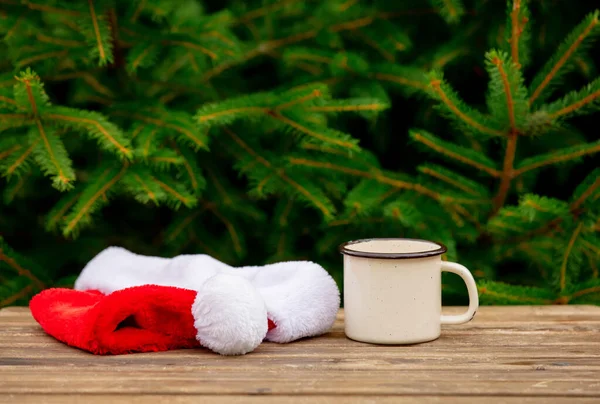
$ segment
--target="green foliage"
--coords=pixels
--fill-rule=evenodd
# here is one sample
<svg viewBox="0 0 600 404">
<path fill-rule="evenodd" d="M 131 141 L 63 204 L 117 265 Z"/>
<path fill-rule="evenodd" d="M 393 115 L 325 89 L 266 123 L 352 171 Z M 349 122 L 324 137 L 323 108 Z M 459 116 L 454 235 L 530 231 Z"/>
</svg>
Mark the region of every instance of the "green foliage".
<svg viewBox="0 0 600 404">
<path fill-rule="evenodd" d="M 476 277 L 483 304 L 600 303 L 600 172 L 597 161 L 600 144 L 595 126 L 600 97 L 596 38 L 599 32 L 598 13 L 589 2 L 561 2 L 445 0 L 418 1 L 264 0 L 217 2 L 211 0 L 53 1 L 48 2 L 0 0 L 0 163 L 2 200 L 0 227 L 0 306 L 23 303 L 44 287 L 70 285 L 85 263 L 103 248 L 117 244 L 143 254 L 167 256 L 204 252 L 235 266 L 305 258 L 323 264 L 341 286 L 342 275 L 338 244 L 351 239 L 374 237 L 409 237 L 436 240 L 448 246 L 446 259 L 467 265 Z M 443 276 L 445 297 L 465 303 L 464 288 L 456 278 Z"/>
</svg>

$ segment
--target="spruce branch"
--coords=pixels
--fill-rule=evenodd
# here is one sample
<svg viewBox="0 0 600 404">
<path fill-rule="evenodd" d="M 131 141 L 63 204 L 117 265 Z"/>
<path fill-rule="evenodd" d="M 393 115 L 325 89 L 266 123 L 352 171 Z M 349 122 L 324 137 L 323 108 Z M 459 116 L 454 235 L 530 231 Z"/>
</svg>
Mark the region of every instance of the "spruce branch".
<svg viewBox="0 0 600 404">
<path fill-rule="evenodd" d="M 63 235 L 76 237 L 81 227 L 91 224 L 91 214 L 98 210 L 101 206 L 107 202 L 107 193 L 111 192 L 116 183 L 121 179 L 128 169 L 129 165 L 127 161 L 120 167 L 110 162 L 106 164 L 106 167 L 100 167 L 97 172 L 93 175 L 94 181 L 89 183 L 87 187 L 81 191 L 81 195 L 73 207 L 70 214 L 65 217 L 63 229 Z"/>
<path fill-rule="evenodd" d="M 191 211 L 187 211 L 183 214 L 179 215 L 174 219 L 166 230 L 165 234 L 163 239 L 165 243 L 170 244 L 181 238 L 185 231 L 193 224 L 197 217 L 201 215 L 210 205 L 208 203 L 204 203 L 197 208 Z"/>
<path fill-rule="evenodd" d="M 55 204 L 46 216 L 45 227 L 47 231 L 53 231 L 57 229 L 60 224 L 65 218 L 67 213 L 71 208 L 78 200 L 80 198 L 81 194 L 79 190 L 73 190 L 68 193 Z"/>
<path fill-rule="evenodd" d="M 34 149 L 38 144 L 41 140 L 35 140 L 34 142 L 28 145 L 28 147 L 21 147 L 8 155 L 4 159 L 0 161 L 0 168 L 2 168 L 4 176 L 11 178 L 14 175 L 20 175 L 20 173 L 27 170 L 28 166 L 28 161 L 32 154 Z"/>
<path fill-rule="evenodd" d="M 431 4 L 448 24 L 455 24 L 459 22 L 461 18 L 465 13 L 465 9 L 462 0 L 428 0 Z"/>
<path fill-rule="evenodd" d="M 233 23 L 233 25 L 239 25 L 244 24 L 256 19 L 267 16 L 284 8 L 291 4 L 299 2 L 299 0 L 281 0 L 249 11 L 237 17 Z"/>
<path fill-rule="evenodd" d="M 90 54 L 93 58 L 97 58 L 100 66 L 102 66 L 113 63 L 113 42 L 111 36 L 111 31 L 104 15 L 105 10 L 97 10 L 97 5 L 94 0 L 88 0 L 89 14 L 89 19 L 84 19 L 80 20 L 80 27 L 86 34 L 92 47 Z"/>
<path fill-rule="evenodd" d="M 71 160 L 63 143 L 58 136 L 54 129 L 47 130 L 44 126 L 39 118 L 35 118 L 36 129 L 30 133 L 30 143 L 36 142 L 36 140 L 41 139 L 33 149 L 33 157 L 42 169 L 45 175 L 52 177 L 53 186 L 60 191 L 72 189 L 75 178 L 75 173 L 73 169 Z"/>
<path fill-rule="evenodd" d="M 261 55 L 268 54 L 282 47 L 317 37 L 321 31 L 328 31 L 334 33 L 346 31 L 352 31 L 370 25 L 376 20 L 376 16 L 367 16 L 365 17 L 355 18 L 332 24 L 327 27 L 318 27 L 310 30 L 294 33 L 284 37 L 276 39 L 261 42 L 255 47 L 237 58 L 226 61 L 205 72 L 201 81 L 208 81 L 219 75 L 230 68 L 237 66 L 254 58 Z"/>
<path fill-rule="evenodd" d="M 488 137 L 503 136 L 504 134 L 501 130 L 494 128 L 487 117 L 469 107 L 463 102 L 452 88 L 445 81 L 440 72 L 433 72 L 430 77 L 429 87 L 430 91 L 434 98 L 440 101 L 439 108 L 448 118 L 452 119 L 461 124 L 464 129 L 478 134 L 482 134 Z"/>
<path fill-rule="evenodd" d="M 419 144 L 424 146 L 428 149 L 432 150 L 450 159 L 476 168 L 494 177 L 501 177 L 501 172 L 495 166 L 494 162 L 484 155 L 473 150 L 444 141 L 425 131 L 410 130 L 409 134 L 412 139 Z"/>
<path fill-rule="evenodd" d="M 393 176 L 388 175 L 383 171 L 378 170 L 372 171 L 367 171 L 332 163 L 328 161 L 322 161 L 293 156 L 288 158 L 288 161 L 291 166 L 300 166 L 314 168 L 328 171 L 345 173 L 347 175 L 375 180 L 380 183 L 390 185 L 396 188 L 413 191 L 431 198 L 437 201 L 444 203 L 484 204 L 487 201 L 465 198 L 457 198 L 453 196 L 445 195 L 439 193 L 418 183 L 413 182 L 402 179 L 393 178 Z"/>
<path fill-rule="evenodd" d="M 10 112 L 0 111 L 0 131 L 5 129 L 18 127 L 25 126 L 29 124 L 28 115 L 24 113 L 14 113 Z"/>
<path fill-rule="evenodd" d="M 383 82 L 397 84 L 401 86 L 405 90 L 407 94 L 413 94 L 417 92 L 426 92 L 428 89 L 428 84 L 427 77 L 421 69 L 408 66 L 403 66 L 396 64 L 378 64 L 372 66 L 369 73 L 369 76 Z"/>
<path fill-rule="evenodd" d="M 226 228 L 232 242 L 235 253 L 240 257 L 243 253 L 244 249 L 242 243 L 241 232 L 236 229 L 236 227 L 231 220 L 230 220 L 213 204 L 208 208 L 212 214 L 214 214 L 223 224 Z"/>
<path fill-rule="evenodd" d="M 468 194 L 475 196 L 485 197 L 489 196 L 489 191 L 484 186 L 442 166 L 426 163 L 417 167 L 418 170 L 424 174 L 428 175 L 446 183 Z"/>
<path fill-rule="evenodd" d="M 39 117 L 41 111 L 43 111 L 49 104 L 49 99 L 43 88 L 43 85 L 40 80 L 38 75 L 29 69 L 24 70 L 16 80 L 20 83 L 14 87 L 14 96 L 18 109 L 23 109 L 31 113 L 35 118 Z"/>
<path fill-rule="evenodd" d="M 504 204 L 509 190 L 512 178 L 515 176 L 514 165 L 518 136 L 517 132 L 512 131 L 508 134 L 508 138 L 505 153 L 502 173 L 500 177 L 500 183 L 497 194 L 494 198 L 493 209 L 491 215 L 494 216 Z"/>
<path fill-rule="evenodd" d="M 580 157 L 593 154 L 600 152 L 600 141 L 592 142 L 556 150 L 553 152 L 539 155 L 524 159 L 519 163 L 513 173 L 513 177 L 519 176 L 529 171 L 542 167 L 568 161 L 571 161 Z"/>
<path fill-rule="evenodd" d="M 588 15 L 568 36 L 555 53 L 533 80 L 531 86 L 531 96 L 528 103 L 533 104 L 541 95 L 544 89 L 550 87 L 550 83 L 559 79 L 573 67 L 572 58 L 581 52 L 585 46 L 590 43 L 598 32 L 598 18 L 599 12 L 596 10 Z M 545 96 L 549 96 L 548 91 Z"/>
<path fill-rule="evenodd" d="M 573 250 L 574 245 L 580 234 L 583 227 L 583 222 L 580 222 L 573 232 L 570 238 L 566 248 L 564 252 L 563 257 L 562 263 L 560 268 L 559 287 L 561 292 L 564 291 L 567 285 L 567 266 L 570 257 Z M 574 275 L 571 270 L 570 276 L 573 277 Z"/>
<path fill-rule="evenodd" d="M 566 292 L 558 299 L 560 304 L 583 304 L 587 303 L 596 304 L 600 303 L 600 281 L 597 279 L 593 279 L 586 282 L 570 287 L 568 292 Z"/>
<path fill-rule="evenodd" d="M 51 5 L 41 4 L 26 0 L 21 2 L 23 5 L 32 10 L 45 12 L 50 13 L 55 13 L 61 15 L 72 17 L 76 17 L 82 14 L 78 11 L 64 8 L 55 7 Z"/>
<path fill-rule="evenodd" d="M 182 158 L 184 169 L 186 174 L 189 179 L 191 188 L 194 193 L 198 193 L 206 186 L 206 181 L 198 165 L 196 160 L 196 156 L 193 151 L 188 148 L 184 146 L 180 147 L 173 143 L 171 146 Z"/>
<path fill-rule="evenodd" d="M 178 139 L 181 142 L 189 145 L 196 150 L 207 148 L 207 137 L 205 133 L 197 129 L 192 121 L 192 117 L 186 113 L 171 111 L 161 108 L 151 111 L 134 112 L 134 110 L 121 105 L 118 109 L 111 110 L 113 115 L 124 117 L 156 126 L 160 128 L 164 128 L 173 130 L 179 134 Z"/>
<path fill-rule="evenodd" d="M 520 71 L 515 64 L 511 61 L 506 53 L 493 50 L 486 54 L 486 67 L 491 77 L 489 86 L 488 105 L 493 117 L 498 121 L 498 126 L 505 126 L 505 129 L 515 133 L 524 123 L 528 114 L 527 90 L 525 89 Z"/>
<path fill-rule="evenodd" d="M 587 114 L 592 112 L 599 108 L 598 101 L 600 101 L 600 77 L 578 91 L 572 91 L 560 100 L 556 101 L 544 108 L 545 112 L 547 112 L 550 119 L 564 119 L 571 116 Z"/>
<path fill-rule="evenodd" d="M 484 302 L 491 304 L 508 304 L 531 305 L 544 305 L 553 304 L 556 295 L 550 290 L 542 288 L 530 287 L 511 285 L 501 282 L 484 280 L 479 282 L 478 288 L 478 292 Z"/>
<path fill-rule="evenodd" d="M 231 139 L 247 153 L 260 164 L 270 170 L 274 170 L 276 175 L 282 179 L 286 183 L 290 186 L 301 196 L 320 210 L 325 218 L 329 219 L 333 217 L 334 207 L 328 199 L 320 195 L 316 195 L 316 189 L 309 190 L 285 173 L 284 170 L 272 166 L 271 163 L 261 156 L 237 135 L 229 129 L 225 128 L 224 131 Z"/>
<path fill-rule="evenodd" d="M 0 236 L 0 262 L 4 262 L 10 268 L 15 271 L 18 275 L 23 276 L 29 279 L 38 289 L 42 289 L 46 287 L 45 283 L 40 280 L 31 270 L 26 268 L 24 264 L 21 264 L 21 261 L 25 262 L 26 260 L 21 257 L 8 246 Z"/>
<path fill-rule="evenodd" d="M 511 59 L 519 69 L 523 66 L 528 64 L 529 58 L 529 49 L 530 31 L 528 28 L 528 23 L 530 19 L 529 11 L 525 0 L 512 0 L 512 9 L 509 10 L 507 26 L 511 28 L 507 30 L 508 44 L 510 48 Z M 508 4 L 510 9 L 511 2 L 509 2 Z"/>
<path fill-rule="evenodd" d="M 65 107 L 52 107 L 45 116 L 46 119 L 52 120 L 57 124 L 75 130 L 83 131 L 91 137 L 96 139 L 99 145 L 106 150 L 111 151 L 116 151 L 119 156 L 126 158 L 132 157 L 129 141 L 124 135 L 118 127 L 109 121 L 102 115 L 96 112 L 81 110 Z"/>
<path fill-rule="evenodd" d="M 575 191 L 573 195 L 573 201 L 571 204 L 571 211 L 574 212 L 578 211 L 586 202 L 591 197 L 600 190 L 600 169 L 597 168 L 589 174 L 586 178 Z"/>
<path fill-rule="evenodd" d="M 158 178 L 153 176 L 152 181 L 155 183 L 165 192 L 168 197 L 167 201 L 171 203 L 172 208 L 177 209 L 182 205 L 183 205 L 189 208 L 196 206 L 197 201 L 196 197 L 188 192 L 182 186 L 174 185 L 176 184 L 169 185 L 167 179 L 163 177 Z"/>
<path fill-rule="evenodd" d="M 29 296 L 34 292 L 35 288 L 33 284 L 29 284 L 15 293 L 11 294 L 10 296 L 0 301 L 0 308 L 5 307 L 12 305 L 19 300 L 25 298 Z"/>
</svg>

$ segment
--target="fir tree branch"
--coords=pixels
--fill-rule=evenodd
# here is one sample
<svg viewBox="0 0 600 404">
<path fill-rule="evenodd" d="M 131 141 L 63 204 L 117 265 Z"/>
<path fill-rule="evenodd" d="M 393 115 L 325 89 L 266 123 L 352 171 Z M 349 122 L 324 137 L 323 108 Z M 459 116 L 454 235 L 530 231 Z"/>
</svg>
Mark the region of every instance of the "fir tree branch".
<svg viewBox="0 0 600 404">
<path fill-rule="evenodd" d="M 5 128 L 24 126 L 30 124 L 29 118 L 27 114 L 23 113 L 8 113 L 0 112 L 0 129 Z"/>
<path fill-rule="evenodd" d="M 477 121 L 465 112 L 456 104 L 451 100 L 449 96 L 443 88 L 444 84 L 442 80 L 436 79 L 430 81 L 430 86 L 433 91 L 447 108 L 452 113 L 461 121 L 480 132 L 493 136 L 504 136 L 503 132 L 493 128 L 488 127 Z"/>
<path fill-rule="evenodd" d="M 29 9 L 39 11 L 58 14 L 72 17 L 79 16 L 81 13 L 77 11 L 68 9 L 59 8 L 44 4 L 40 4 L 29 1 L 23 1 L 24 5 L 28 7 Z"/>
<path fill-rule="evenodd" d="M 256 57 L 268 53 L 284 46 L 299 42 L 316 37 L 319 33 L 321 29 L 313 29 L 308 31 L 296 33 L 285 37 L 262 42 L 256 47 L 237 59 L 233 59 L 220 64 L 211 69 L 207 70 L 202 77 L 202 81 L 208 81 L 230 68 L 236 66 Z M 331 32 L 340 32 L 350 30 L 354 30 L 369 25 L 375 21 L 375 17 L 371 16 L 367 16 L 356 19 L 334 24 L 326 29 Z"/>
<path fill-rule="evenodd" d="M 290 185 L 299 193 L 314 204 L 323 214 L 326 218 L 330 218 L 333 213 L 330 209 L 317 198 L 316 198 L 304 187 L 285 174 L 283 170 L 277 169 L 271 165 L 271 163 L 258 154 L 246 143 L 238 136 L 229 129 L 225 128 L 225 132 L 245 151 L 255 159 L 262 165 L 270 169 L 275 170 L 276 174 L 284 181 Z"/>
<path fill-rule="evenodd" d="M 594 109 L 594 104 L 600 97 L 600 77 L 580 90 L 571 92 L 562 99 L 550 104 L 546 109 L 549 115 L 547 116 L 551 119 L 563 118 L 567 115 L 583 114 Z"/>
<path fill-rule="evenodd" d="M 24 78 L 17 79 L 21 82 L 24 83 L 29 103 L 31 107 L 31 110 L 34 116 L 38 117 L 38 109 L 37 104 L 35 100 L 29 79 L 25 78 Z"/>
<path fill-rule="evenodd" d="M 581 194 L 576 200 L 572 202 L 571 207 L 571 211 L 574 212 L 578 210 L 583 204 L 596 190 L 600 188 L 600 177 L 598 177 L 585 191 L 581 193 Z"/>
<path fill-rule="evenodd" d="M 146 194 L 149 200 L 153 201 L 156 205 L 158 204 L 158 200 L 155 192 L 153 192 L 150 188 L 142 179 L 138 174 L 134 173 L 133 176 L 134 178 L 137 182 L 142 188 Z"/>
<path fill-rule="evenodd" d="M 496 290 L 492 290 L 490 282 L 485 284 L 477 286 L 478 292 L 480 296 L 485 297 L 489 296 L 495 300 L 504 301 L 508 301 L 512 303 L 525 304 L 530 304 L 537 305 L 544 304 L 546 305 L 554 303 L 554 300 L 545 298 L 537 297 L 519 293 L 510 293 L 507 291 Z M 517 290 L 514 292 L 522 292 Z M 508 285 L 505 286 L 508 288 Z"/>
<path fill-rule="evenodd" d="M 34 118 L 39 136 L 42 140 L 43 144 L 43 148 L 34 148 L 34 156 L 40 165 L 44 170 L 46 174 L 56 176 L 53 180 L 53 185 L 58 189 L 62 191 L 72 188 L 72 183 L 75 179 L 75 174 L 71 165 L 71 161 L 61 140 L 55 135 L 51 133 L 46 133 L 41 121 L 39 118 Z M 47 156 L 49 159 L 49 165 L 46 161 Z"/>
<path fill-rule="evenodd" d="M 440 139 L 436 139 L 431 135 L 421 131 L 422 132 L 411 132 L 411 137 L 416 141 L 439 153 L 459 162 L 472 166 L 487 173 L 493 177 L 501 177 L 501 172 L 495 168 L 489 166 L 487 160 L 477 161 L 472 158 L 465 151 L 457 152 L 453 151 L 446 142 L 442 142 Z"/>
<path fill-rule="evenodd" d="M 355 142 L 349 141 L 334 137 L 328 135 L 323 133 L 320 133 L 285 116 L 279 113 L 273 113 L 275 114 L 269 115 L 275 119 L 280 121 L 309 136 L 327 143 L 333 144 L 349 149 L 357 149 Z"/>
<path fill-rule="evenodd" d="M 524 159 L 513 173 L 513 177 L 519 176 L 531 170 L 550 165 L 575 159 L 583 156 L 600 152 L 600 142 L 597 142 L 566 148 L 562 150 L 558 150 L 552 153 L 536 156 L 528 159 Z"/>
<path fill-rule="evenodd" d="M 260 18 L 275 12 L 289 5 L 300 1 L 298 0 L 280 0 L 280 1 L 265 5 L 259 8 L 254 9 L 245 13 L 237 18 L 233 24 L 233 26 L 243 24 L 255 19 Z"/>
<path fill-rule="evenodd" d="M 32 64 L 36 62 L 45 60 L 53 58 L 61 58 L 65 57 L 69 54 L 69 50 L 61 50 L 59 51 L 52 51 L 39 54 L 30 57 L 25 59 L 21 59 L 16 63 L 17 67 L 21 68 Z"/>
<path fill-rule="evenodd" d="M 487 193 L 483 187 L 461 176 L 456 173 L 438 166 L 428 165 L 423 165 L 418 167 L 418 170 L 423 173 L 438 179 L 468 194 L 475 196 L 485 196 Z"/>
<path fill-rule="evenodd" d="M 49 231 L 56 229 L 59 223 L 65 218 L 68 211 L 77 201 L 82 194 L 79 192 L 73 192 L 73 193 L 60 200 L 52 209 L 48 214 L 48 217 L 46 221 L 46 229 Z"/>
<path fill-rule="evenodd" d="M 314 89 L 312 92 L 302 97 L 297 98 L 276 106 L 273 111 L 280 111 L 305 102 L 323 96 L 322 92 L 318 89 Z"/>
<path fill-rule="evenodd" d="M 11 305 L 20 299 L 24 298 L 30 295 L 34 290 L 34 286 L 33 284 L 29 284 L 23 288 L 18 292 L 1 301 L 0 302 L 0 308 L 5 307 Z"/>
<path fill-rule="evenodd" d="M 516 152 L 518 134 L 512 130 L 508 135 L 507 145 L 504 158 L 503 169 L 500 180 L 499 188 L 497 194 L 494 199 L 493 203 L 492 218 L 496 214 L 504 204 L 511 184 L 511 180 L 514 176 L 514 160 Z"/>
<path fill-rule="evenodd" d="M 391 82 L 405 86 L 412 87 L 418 90 L 424 91 L 428 89 L 427 85 L 424 83 L 406 78 L 400 75 L 396 75 L 388 73 L 375 73 L 371 75 L 377 80 Z"/>
<path fill-rule="evenodd" d="M 99 24 L 94 5 L 94 0 L 88 0 L 88 5 L 89 7 L 91 20 L 93 25 L 94 31 L 96 37 L 98 50 L 100 59 L 101 62 L 106 60 L 107 58 L 105 49 L 104 49 L 102 37 L 100 31 Z"/>
<path fill-rule="evenodd" d="M 525 29 L 525 26 L 529 20 L 526 10 L 526 6 L 521 4 L 523 0 L 513 0 L 513 6 L 510 15 L 510 36 L 509 41 L 511 52 L 511 59 L 519 69 L 521 66 L 519 55 L 523 50 L 519 48 L 519 44 Z"/>
<path fill-rule="evenodd" d="M 570 296 L 568 300 L 570 300 L 584 296 L 588 294 L 596 293 L 600 293 L 600 286 L 594 286 L 596 287 L 592 287 L 580 290 L 574 293 Z"/>
<path fill-rule="evenodd" d="M 562 264 L 560 270 L 560 277 L 559 282 L 560 290 L 561 292 L 566 288 L 567 266 L 568 260 L 573 248 L 575 242 L 579 235 L 581 231 L 583 226 L 583 222 L 580 222 L 573 233 L 570 239 L 566 249 L 564 253 L 563 258 Z"/>
<path fill-rule="evenodd" d="M 291 157 L 287 159 L 291 165 L 311 167 L 340 172 L 353 176 L 364 178 L 372 179 L 384 184 L 390 185 L 396 188 L 401 189 L 410 190 L 429 197 L 440 202 L 471 203 L 484 203 L 488 201 L 479 200 L 456 198 L 438 193 L 418 183 L 413 183 L 388 177 L 382 171 L 371 172 L 338 165 L 328 162 L 318 161 L 295 157 Z"/>
<path fill-rule="evenodd" d="M 447 23 L 453 24 L 458 22 L 465 11 L 464 7 L 461 0 L 430 0 L 430 2 L 437 10 L 437 11 Z"/>
<path fill-rule="evenodd" d="M 173 227 L 172 231 L 166 234 L 164 240 L 166 243 L 170 243 L 176 240 L 179 235 L 190 225 L 191 225 L 196 218 L 208 208 L 210 207 L 210 204 L 202 204 L 200 208 L 193 211 L 186 215 L 184 219 L 180 221 L 177 225 Z"/>
<path fill-rule="evenodd" d="M 179 40 L 167 40 L 162 43 L 166 45 L 176 45 L 181 46 L 187 49 L 197 50 L 209 57 L 209 58 L 214 60 L 218 58 L 216 53 L 200 45 L 189 41 Z"/>
<path fill-rule="evenodd" d="M 114 176 L 110 177 L 111 172 L 114 172 L 111 167 L 103 172 L 97 180 L 97 184 L 100 184 L 105 181 L 101 187 L 77 210 L 74 213 L 71 218 L 68 219 L 63 231 L 64 236 L 72 234 L 83 218 L 88 214 L 95 204 L 100 198 L 104 197 L 106 192 L 118 182 L 126 172 L 129 166 L 129 165 L 126 161 L 120 170 Z"/>
<path fill-rule="evenodd" d="M 206 114 L 199 114 L 197 118 L 198 122 L 202 124 L 207 123 L 218 118 L 222 118 L 224 116 L 240 114 L 266 113 L 270 112 L 268 108 L 252 106 L 245 107 L 239 107 L 218 111 L 212 113 Z"/>
<path fill-rule="evenodd" d="M 365 99 L 346 99 L 338 101 L 329 101 L 324 105 L 306 106 L 306 110 L 314 112 L 346 112 L 369 111 L 378 112 L 387 109 L 390 105 L 387 103 L 379 100 Z"/>
<path fill-rule="evenodd" d="M 39 289 L 43 289 L 46 285 L 37 277 L 29 270 L 25 268 L 20 264 L 14 258 L 10 256 L 10 252 L 6 252 L 1 239 L 0 240 L 0 261 L 4 262 L 10 267 L 18 274 L 26 277 L 32 281 Z"/>
<path fill-rule="evenodd" d="M 571 56 L 575 53 L 577 49 L 582 43 L 592 32 L 598 23 L 598 12 L 590 14 L 589 21 L 580 34 L 576 36 L 570 35 L 566 42 L 572 41 L 568 47 L 562 46 L 558 49 L 560 53 L 562 50 L 562 55 L 557 60 L 558 54 L 551 61 L 547 63 L 544 69 L 545 71 L 553 62 L 554 64 L 548 73 L 541 80 L 541 76 L 539 76 L 534 79 L 534 83 L 539 82 L 533 91 L 528 103 L 532 104 L 539 96 L 542 92 L 557 75 L 559 71 L 567 62 Z M 580 31 L 581 27 L 577 27 L 574 32 Z"/>
<path fill-rule="evenodd" d="M 194 207 L 197 201 L 194 197 L 190 195 L 191 196 L 184 195 L 164 182 L 154 177 L 153 176 L 153 181 L 157 183 L 166 193 L 170 195 L 176 200 L 180 202 L 187 207 Z"/>
<path fill-rule="evenodd" d="M 78 116 L 66 115 L 71 114 L 75 115 L 77 113 L 81 114 L 82 112 L 61 107 L 57 107 L 52 111 L 44 116 L 59 122 L 65 122 L 76 128 L 79 125 L 92 129 L 114 147 L 123 155 L 128 158 L 132 158 L 132 152 L 125 140 L 116 127 L 100 120 L 101 116 L 88 111 L 82 116 Z"/>
<path fill-rule="evenodd" d="M 48 36 L 41 33 L 37 33 L 36 36 L 37 40 L 44 43 L 48 43 L 65 47 L 81 47 L 85 46 L 85 42 L 75 40 L 71 40 L 62 38 L 57 38 Z"/>
<path fill-rule="evenodd" d="M 3 96 L 0 95 L 0 102 L 7 103 L 5 104 L 9 104 L 12 106 L 17 106 L 17 105 L 16 101 L 10 98 Z"/>
<path fill-rule="evenodd" d="M 561 116 L 572 113 L 595 100 L 600 97 L 600 90 L 595 92 L 583 98 L 583 99 L 565 107 L 551 114 L 550 113 L 550 118 L 554 119 Z"/>
<path fill-rule="evenodd" d="M 141 13 L 144 8 L 146 4 L 147 0 L 139 0 L 137 6 L 132 15 L 130 19 L 130 22 L 134 23 L 137 19 Z"/>
<path fill-rule="evenodd" d="M 503 66 L 503 62 L 497 55 L 491 61 L 497 68 L 501 78 L 504 89 L 504 93 L 506 97 L 506 102 L 508 115 L 510 126 L 512 132 L 516 132 L 516 126 L 514 106 L 513 97 L 511 92 L 511 88 L 506 71 L 505 71 Z"/>
<path fill-rule="evenodd" d="M 7 176 L 11 176 L 29 157 L 39 142 L 39 140 L 37 140 L 32 143 L 31 143 L 29 148 L 25 149 L 21 155 L 8 167 L 7 167 L 5 172 Z"/>
<path fill-rule="evenodd" d="M 196 192 L 200 190 L 201 186 L 204 187 L 205 181 L 195 161 L 195 155 L 189 151 L 180 149 L 174 141 L 171 147 L 175 150 L 178 155 L 182 157 L 185 170 L 189 177 L 191 186 L 193 191 Z"/>
<path fill-rule="evenodd" d="M 165 119 L 148 116 L 137 113 L 128 113 L 121 111 L 113 111 L 114 115 L 123 116 L 160 127 L 166 128 L 174 130 L 182 135 L 197 148 L 206 148 L 206 143 L 203 136 L 198 133 L 195 133 L 188 129 L 186 125 L 181 124 L 179 125 L 173 122 L 169 122 Z"/>
<path fill-rule="evenodd" d="M 1 151 L 0 152 L 0 160 L 1 160 L 7 157 L 13 153 L 21 149 L 22 147 L 23 146 L 16 144 L 18 145 L 14 145 L 5 150 Z"/>
<path fill-rule="evenodd" d="M 239 234 L 230 220 L 217 209 L 215 205 L 212 205 L 209 209 L 225 226 L 232 241 L 234 249 L 236 253 L 241 254 L 243 250 L 241 243 Z"/>
</svg>

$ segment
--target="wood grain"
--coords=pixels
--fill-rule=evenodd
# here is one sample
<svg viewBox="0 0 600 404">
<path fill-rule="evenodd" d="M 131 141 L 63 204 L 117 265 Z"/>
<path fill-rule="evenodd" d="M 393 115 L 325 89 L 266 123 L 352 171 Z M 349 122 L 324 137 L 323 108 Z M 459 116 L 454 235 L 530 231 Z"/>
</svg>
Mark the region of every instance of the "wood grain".
<svg viewBox="0 0 600 404">
<path fill-rule="evenodd" d="M 202 349 L 116 356 L 95 356 L 60 343 L 43 333 L 26 308 L 8 308 L 0 311 L 0 402 L 166 402 L 255 403 L 321 402 L 452 403 L 478 398 L 489 403 L 600 402 L 600 307 L 590 306 L 482 307 L 473 321 L 464 325 L 443 327 L 443 335 L 434 342 L 409 346 L 380 346 L 360 343 L 346 338 L 343 331 L 343 310 L 339 313 L 337 323 L 327 335 L 283 345 L 264 342 L 254 353 L 237 357 L 224 357 Z M 448 314 L 460 312 L 463 308 L 444 308 Z"/>
</svg>

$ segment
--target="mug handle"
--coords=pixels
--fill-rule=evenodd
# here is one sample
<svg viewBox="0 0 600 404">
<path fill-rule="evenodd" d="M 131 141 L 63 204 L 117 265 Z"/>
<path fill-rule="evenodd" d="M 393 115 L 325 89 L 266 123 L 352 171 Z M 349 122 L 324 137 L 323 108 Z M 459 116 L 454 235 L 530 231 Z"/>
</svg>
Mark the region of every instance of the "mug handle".
<svg viewBox="0 0 600 404">
<path fill-rule="evenodd" d="M 469 307 L 465 313 L 457 315 L 441 315 L 441 324 L 462 324 L 471 321 L 475 315 L 479 306 L 479 301 L 477 287 L 474 278 L 468 269 L 462 265 L 452 262 L 442 261 L 441 271 L 450 272 L 459 275 L 465 283 L 467 287 L 469 299 Z"/>
</svg>

